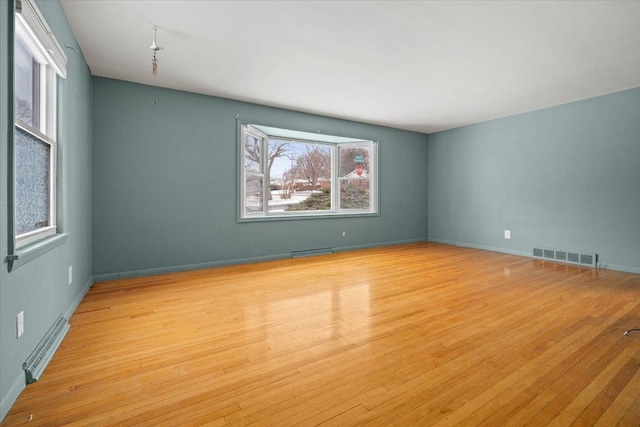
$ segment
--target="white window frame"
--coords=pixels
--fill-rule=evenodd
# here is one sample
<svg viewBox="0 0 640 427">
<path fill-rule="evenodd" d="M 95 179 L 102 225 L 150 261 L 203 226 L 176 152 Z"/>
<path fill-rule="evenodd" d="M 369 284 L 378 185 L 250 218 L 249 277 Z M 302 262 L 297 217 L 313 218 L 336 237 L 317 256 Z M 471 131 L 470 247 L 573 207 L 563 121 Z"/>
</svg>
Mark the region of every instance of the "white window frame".
<svg viewBox="0 0 640 427">
<path fill-rule="evenodd" d="M 268 198 L 265 185 L 265 150 L 268 150 L 268 136 L 265 134 L 252 127 L 246 126 L 242 126 L 241 144 L 242 156 L 241 164 L 242 170 L 241 196 L 242 206 L 242 213 L 248 217 L 252 217 L 261 214 L 260 212 L 250 213 L 246 214 L 246 184 L 248 175 L 261 178 L 263 183 L 262 190 L 262 198 L 261 202 L 262 210 L 268 209 Z M 245 147 L 247 134 L 262 141 L 260 149 L 261 153 L 258 172 L 248 172 L 245 167 Z"/>
<path fill-rule="evenodd" d="M 57 75 L 66 76 L 66 58 L 49 27 L 34 3 L 29 0 L 21 0 L 19 12 L 15 14 L 15 40 L 20 42 L 32 56 L 39 65 L 39 104 L 32 107 L 38 110 L 38 122 L 32 126 L 14 118 L 14 125 L 33 136 L 50 147 L 49 176 L 49 225 L 35 230 L 14 236 L 16 249 L 56 234 L 57 230 L 56 214 L 57 210 L 57 143 L 56 139 L 57 131 L 56 127 L 57 99 Z"/>
<path fill-rule="evenodd" d="M 362 141 L 364 142 L 346 144 L 338 146 L 338 154 L 340 148 L 348 148 L 367 147 L 371 148 L 370 153 L 368 176 L 365 178 L 350 178 L 339 176 L 339 153 L 334 165 L 334 171 L 336 178 L 332 180 L 337 187 L 336 191 L 340 189 L 340 185 L 342 181 L 350 180 L 368 179 L 370 190 L 369 192 L 370 211 L 375 205 L 377 213 L 378 202 L 377 179 L 378 179 L 377 168 L 377 145 L 370 145 L 375 143 L 371 141 Z M 362 209 L 347 208 L 343 208 L 340 205 L 340 198 L 339 191 L 336 192 L 338 210 L 342 212 L 350 212 L 359 213 L 363 211 Z"/>
<path fill-rule="evenodd" d="M 238 219 L 242 222 L 260 220 L 295 219 L 338 216 L 379 216 L 378 173 L 378 145 L 377 141 L 348 138 L 328 135 L 317 137 L 313 134 L 308 132 L 296 132 L 305 135 L 304 137 L 289 138 L 280 136 L 272 136 L 255 128 L 261 126 L 251 123 L 240 123 L 239 142 L 239 209 Z M 266 180 L 266 165 L 268 153 L 268 144 L 270 139 L 287 140 L 294 144 L 308 144 L 329 146 L 331 150 L 331 208 L 327 210 L 317 210 L 282 212 L 269 212 L 268 195 L 267 186 L 272 184 Z M 369 209 L 345 208 L 340 208 L 340 184 L 345 178 L 340 176 L 339 165 L 339 148 L 356 148 L 358 147 L 367 147 L 370 152 L 368 176 L 369 184 Z M 246 212 L 246 188 L 247 176 L 256 174 L 245 169 L 245 143 L 247 134 L 262 138 L 261 157 L 261 175 L 263 184 L 262 193 L 262 210 L 257 212 Z M 349 142 L 328 142 L 332 139 L 349 139 Z M 287 131 L 290 129 L 278 127 L 279 131 Z"/>
</svg>

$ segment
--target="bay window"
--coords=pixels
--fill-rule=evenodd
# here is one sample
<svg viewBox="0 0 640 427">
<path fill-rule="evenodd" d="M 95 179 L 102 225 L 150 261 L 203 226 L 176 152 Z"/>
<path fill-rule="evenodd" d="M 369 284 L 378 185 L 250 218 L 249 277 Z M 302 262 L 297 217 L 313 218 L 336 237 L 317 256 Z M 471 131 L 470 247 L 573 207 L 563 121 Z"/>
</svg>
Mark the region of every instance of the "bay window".
<svg viewBox="0 0 640 427">
<path fill-rule="evenodd" d="M 239 153 L 241 175 L 240 180 L 240 220 L 274 218 L 294 218 L 339 215 L 373 215 L 378 214 L 377 142 L 332 135 L 325 135 L 264 126 L 253 124 L 241 124 L 240 129 Z"/>
</svg>

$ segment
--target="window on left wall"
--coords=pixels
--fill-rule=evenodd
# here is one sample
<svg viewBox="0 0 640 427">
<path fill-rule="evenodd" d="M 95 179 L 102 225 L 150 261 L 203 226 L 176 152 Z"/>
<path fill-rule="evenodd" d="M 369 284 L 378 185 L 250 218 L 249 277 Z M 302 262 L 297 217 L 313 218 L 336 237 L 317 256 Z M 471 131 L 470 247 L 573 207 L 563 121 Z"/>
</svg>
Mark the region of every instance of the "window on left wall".
<svg viewBox="0 0 640 427">
<path fill-rule="evenodd" d="M 56 216 L 57 193 L 56 188 L 57 162 L 57 131 L 56 127 L 57 101 L 57 75 L 66 76 L 65 68 L 66 58 L 53 34 L 33 1 L 22 0 L 16 13 L 14 47 L 14 151 L 13 161 L 14 181 L 14 226 L 15 246 L 18 248 L 55 234 L 57 229 Z"/>
</svg>

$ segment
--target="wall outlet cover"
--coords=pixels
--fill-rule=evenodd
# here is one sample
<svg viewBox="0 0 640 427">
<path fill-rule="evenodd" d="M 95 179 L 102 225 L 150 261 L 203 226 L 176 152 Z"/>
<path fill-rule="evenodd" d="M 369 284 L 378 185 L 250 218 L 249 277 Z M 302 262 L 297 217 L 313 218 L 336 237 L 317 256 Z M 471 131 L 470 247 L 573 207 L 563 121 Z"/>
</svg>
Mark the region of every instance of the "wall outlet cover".
<svg viewBox="0 0 640 427">
<path fill-rule="evenodd" d="M 23 335 L 24 331 L 24 311 L 22 311 L 17 314 L 16 319 L 16 338 L 20 338 Z"/>
</svg>

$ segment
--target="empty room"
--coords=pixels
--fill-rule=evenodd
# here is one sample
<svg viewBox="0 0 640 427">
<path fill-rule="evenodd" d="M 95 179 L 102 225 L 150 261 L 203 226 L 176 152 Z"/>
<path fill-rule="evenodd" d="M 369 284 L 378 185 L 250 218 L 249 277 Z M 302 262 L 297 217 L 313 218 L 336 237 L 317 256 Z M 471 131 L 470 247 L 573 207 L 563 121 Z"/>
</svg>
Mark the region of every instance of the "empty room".
<svg viewBox="0 0 640 427">
<path fill-rule="evenodd" d="M 343 426 L 640 426 L 640 1 L 302 1 L 0 0 L 0 425 L 58 426 Z"/>
</svg>

